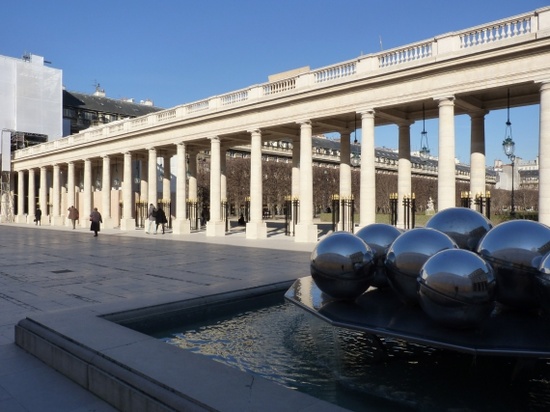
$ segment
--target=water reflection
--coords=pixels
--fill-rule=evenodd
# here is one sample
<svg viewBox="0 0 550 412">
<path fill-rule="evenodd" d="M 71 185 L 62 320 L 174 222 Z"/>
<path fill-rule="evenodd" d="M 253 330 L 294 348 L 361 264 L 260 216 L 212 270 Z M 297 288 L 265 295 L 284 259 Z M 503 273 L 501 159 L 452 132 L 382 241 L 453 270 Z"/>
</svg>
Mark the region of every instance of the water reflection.
<svg viewBox="0 0 550 412">
<path fill-rule="evenodd" d="M 407 343 L 399 339 L 379 338 L 362 332 L 333 327 L 289 302 L 220 319 L 207 324 L 187 325 L 176 332 L 165 332 L 163 339 L 184 349 L 205 355 L 223 363 L 339 405 L 354 411 L 404 411 L 408 410 L 431 411 L 527 411 L 548 410 L 550 406 L 550 363 L 545 360 L 525 360 L 517 364 L 515 359 L 499 357 L 480 357 Z"/>
</svg>

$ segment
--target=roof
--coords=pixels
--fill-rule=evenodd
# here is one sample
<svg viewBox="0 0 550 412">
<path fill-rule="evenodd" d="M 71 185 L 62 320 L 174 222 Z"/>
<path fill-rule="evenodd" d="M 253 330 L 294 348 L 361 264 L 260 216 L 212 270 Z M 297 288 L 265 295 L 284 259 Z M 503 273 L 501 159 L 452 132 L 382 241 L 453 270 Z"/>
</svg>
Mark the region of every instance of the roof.
<svg viewBox="0 0 550 412">
<path fill-rule="evenodd" d="M 110 98 L 63 90 L 63 106 L 92 111 L 114 114 L 132 117 L 136 117 L 156 112 L 163 110 L 163 108 L 137 103 L 130 102 L 118 99 L 114 99 Z"/>
</svg>

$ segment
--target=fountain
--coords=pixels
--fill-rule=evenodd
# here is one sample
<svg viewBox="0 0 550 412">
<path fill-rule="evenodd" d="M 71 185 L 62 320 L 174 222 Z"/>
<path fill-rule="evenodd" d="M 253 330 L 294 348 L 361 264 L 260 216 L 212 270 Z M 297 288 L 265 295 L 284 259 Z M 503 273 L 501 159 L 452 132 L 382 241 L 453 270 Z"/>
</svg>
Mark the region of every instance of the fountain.
<svg viewBox="0 0 550 412">
<path fill-rule="evenodd" d="M 372 273 L 371 248 L 363 249 L 358 246 L 353 234 L 334 233 L 321 240 L 312 253 L 311 264 L 311 276 L 296 280 L 284 296 L 287 300 L 332 325 L 363 332 L 379 337 L 399 338 L 412 343 L 478 355 L 543 358 L 550 357 L 550 323 L 548 319 L 550 306 L 546 297 L 550 295 L 548 276 L 549 259 L 544 257 L 550 249 L 550 228 L 537 222 L 522 220 L 509 221 L 493 227 L 491 223 L 478 212 L 465 208 L 450 208 L 435 214 L 424 228 L 413 229 L 400 234 L 386 250 L 385 268 L 390 287 L 373 287 L 364 279 Z M 375 236 L 361 238 L 366 245 L 379 243 Z M 343 284 L 347 288 L 347 298 L 337 293 Z M 350 285 L 354 278 L 356 283 L 355 291 Z"/>
</svg>

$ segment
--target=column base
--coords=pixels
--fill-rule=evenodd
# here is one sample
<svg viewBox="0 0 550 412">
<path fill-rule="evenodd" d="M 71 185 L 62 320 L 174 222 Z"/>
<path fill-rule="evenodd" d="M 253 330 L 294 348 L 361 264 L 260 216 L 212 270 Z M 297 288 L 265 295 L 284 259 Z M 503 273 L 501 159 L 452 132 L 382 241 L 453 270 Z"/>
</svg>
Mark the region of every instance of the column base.
<svg viewBox="0 0 550 412">
<path fill-rule="evenodd" d="M 34 216 L 33 218 L 29 220 L 29 216 L 25 215 L 16 215 L 15 219 L 15 223 L 25 223 L 32 222 L 33 219 L 34 221 Z"/>
<path fill-rule="evenodd" d="M 182 220 L 184 219 L 173 219 L 172 222 L 172 229 L 174 234 L 189 234 L 191 233 L 190 226 L 190 220 L 188 219 Z"/>
<path fill-rule="evenodd" d="M 298 223 L 295 228 L 295 242 L 318 242 L 318 229 L 317 225 L 311 224 L 304 224 Z"/>
<path fill-rule="evenodd" d="M 223 221 L 214 222 L 212 221 L 208 221 L 206 227 L 206 236 L 210 237 L 211 236 L 216 236 L 220 237 L 225 236 L 225 222 Z"/>
<path fill-rule="evenodd" d="M 250 222 L 246 224 L 246 238 L 249 239 L 266 239 L 267 237 L 267 226 L 265 222 Z"/>
<path fill-rule="evenodd" d="M 123 230 L 128 231 L 135 230 L 136 228 L 135 218 L 122 218 L 120 222 L 120 229 Z"/>
<path fill-rule="evenodd" d="M 107 229 L 114 229 L 119 224 L 111 217 L 107 217 L 109 218 L 103 218 L 103 222 L 102 226 Z"/>
<path fill-rule="evenodd" d="M 65 222 L 65 217 L 63 216 L 52 216 L 51 219 L 51 225 L 54 226 L 63 226 Z"/>
</svg>

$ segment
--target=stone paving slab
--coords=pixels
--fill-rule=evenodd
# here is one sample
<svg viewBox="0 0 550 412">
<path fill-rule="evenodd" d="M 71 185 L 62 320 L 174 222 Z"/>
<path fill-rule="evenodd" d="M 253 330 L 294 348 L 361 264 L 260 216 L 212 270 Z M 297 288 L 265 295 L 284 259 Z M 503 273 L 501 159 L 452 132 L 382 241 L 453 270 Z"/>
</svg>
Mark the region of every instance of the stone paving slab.
<svg viewBox="0 0 550 412">
<path fill-rule="evenodd" d="M 243 231 L 220 238 L 205 237 L 205 232 L 187 235 L 147 235 L 141 230 L 122 232 L 117 229 L 102 230 L 96 239 L 89 230 L 45 226 L 41 227 L 0 223 L 0 412 L 20 411 L 37 412 L 111 411 L 116 410 L 13 344 L 15 324 L 27 317 L 81 308 L 92 311 L 101 311 L 101 307 L 126 307 L 130 301 L 146 305 L 159 301 L 173 300 L 242 288 L 247 288 L 296 279 L 307 274 L 310 254 L 316 244 L 295 243 L 292 237 L 281 235 L 280 229 L 273 230 L 264 241 L 246 239 Z"/>
</svg>

